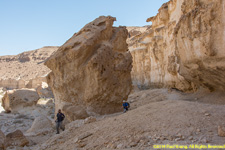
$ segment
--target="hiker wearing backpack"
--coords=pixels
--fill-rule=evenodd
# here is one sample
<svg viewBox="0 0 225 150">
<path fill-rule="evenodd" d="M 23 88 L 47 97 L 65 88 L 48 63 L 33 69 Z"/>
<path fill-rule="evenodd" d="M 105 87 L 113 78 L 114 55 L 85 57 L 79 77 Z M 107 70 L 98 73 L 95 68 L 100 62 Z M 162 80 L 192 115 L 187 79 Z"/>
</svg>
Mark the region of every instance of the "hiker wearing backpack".
<svg viewBox="0 0 225 150">
<path fill-rule="evenodd" d="M 124 114 L 127 110 L 128 112 L 128 108 L 130 107 L 130 104 L 124 100 L 123 101 Z"/>
<path fill-rule="evenodd" d="M 59 134 L 59 129 L 62 129 L 64 132 L 64 127 L 62 125 L 63 121 L 65 117 L 65 116 L 61 111 L 61 109 L 59 109 L 57 115 L 56 116 L 57 118 L 55 122 L 56 122 L 56 127 L 57 133 L 55 134 Z"/>
</svg>

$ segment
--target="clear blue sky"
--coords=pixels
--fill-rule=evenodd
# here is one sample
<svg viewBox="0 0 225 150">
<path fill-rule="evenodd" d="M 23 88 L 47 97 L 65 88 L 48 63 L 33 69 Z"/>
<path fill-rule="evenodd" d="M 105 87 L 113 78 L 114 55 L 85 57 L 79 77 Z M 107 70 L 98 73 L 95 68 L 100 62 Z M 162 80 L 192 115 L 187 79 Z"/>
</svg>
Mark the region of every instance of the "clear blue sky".
<svg viewBox="0 0 225 150">
<path fill-rule="evenodd" d="M 147 18 L 156 15 L 160 6 L 169 0 L 95 0 L 24 0 L 0 0 L 0 55 L 12 55 L 20 53 L 24 51 L 32 50 L 46 46 L 60 46 L 76 32 L 78 32 L 83 26 L 101 15 L 110 15 L 117 18 L 117 21 L 113 24 L 117 26 L 121 25 L 126 26 L 139 26 L 150 25 L 146 21 Z"/>
</svg>

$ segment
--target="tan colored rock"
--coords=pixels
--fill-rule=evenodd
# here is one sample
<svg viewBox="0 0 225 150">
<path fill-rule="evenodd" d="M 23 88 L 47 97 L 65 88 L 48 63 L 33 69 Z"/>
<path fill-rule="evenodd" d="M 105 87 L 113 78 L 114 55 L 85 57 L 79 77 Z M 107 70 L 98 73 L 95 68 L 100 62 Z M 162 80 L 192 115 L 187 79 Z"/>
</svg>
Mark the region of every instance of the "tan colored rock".
<svg viewBox="0 0 225 150">
<path fill-rule="evenodd" d="M 46 116 L 42 115 L 36 118 L 35 119 L 30 129 L 28 131 L 27 129 L 26 135 L 32 136 L 30 135 L 36 135 L 47 134 L 52 131 L 53 127 L 53 125 L 50 119 L 49 120 Z"/>
<path fill-rule="evenodd" d="M 176 45 L 175 50 L 178 57 L 180 67 L 179 72 L 187 81 L 191 81 L 199 87 L 200 86 L 205 87 L 211 90 L 225 90 L 225 82 L 224 78 L 225 70 L 225 42 L 225 38 L 224 34 L 225 28 L 225 19 L 224 21 L 225 8 L 224 10 L 225 1 L 218 1 L 220 0 L 212 1 L 209 0 L 203 1 L 204 0 L 192 2 L 186 1 L 182 6 L 182 10 L 184 14 L 177 24 L 176 28 L 174 31 Z"/>
<path fill-rule="evenodd" d="M 91 123 L 96 121 L 96 118 L 92 116 L 89 117 L 84 120 L 85 125 L 86 124 Z"/>
<path fill-rule="evenodd" d="M 67 120 L 72 121 L 80 119 L 84 119 L 88 117 L 89 116 L 85 107 L 83 106 L 78 105 L 74 105 L 70 103 L 65 103 L 64 101 L 62 109 L 64 114 L 66 115 L 66 119 L 69 119 Z M 55 102 L 55 107 L 57 107 L 57 102 Z M 58 110 L 57 108 L 56 111 Z"/>
<path fill-rule="evenodd" d="M 5 143 L 4 147 L 5 145 L 5 148 L 12 146 L 24 147 L 25 146 L 29 144 L 29 141 L 27 139 L 20 130 L 16 130 L 15 132 L 10 133 L 6 135 Z"/>
<path fill-rule="evenodd" d="M 225 90 L 225 82 L 224 78 L 225 62 L 224 44 L 225 38 L 224 33 L 225 29 L 225 10 L 224 8 L 225 2 L 217 0 L 213 1 L 209 0 L 172 0 L 167 3 L 163 4 L 156 16 L 146 19 L 152 22 L 152 26 L 143 33 L 132 37 L 128 39 L 129 45 L 129 49 L 133 57 L 133 65 L 132 76 L 133 84 L 137 85 L 141 88 L 162 87 L 166 87 L 175 88 L 184 91 L 195 91 L 201 87 L 211 90 Z"/>
<path fill-rule="evenodd" d="M 15 79 L 3 79 L 1 80 L 0 81 L 0 87 L 3 87 L 9 89 L 16 89 L 25 88 L 26 84 L 25 86 L 25 81 L 22 79 L 17 80 Z"/>
<path fill-rule="evenodd" d="M 221 126 L 218 126 L 218 136 L 225 137 L 225 128 Z"/>
<path fill-rule="evenodd" d="M 145 32 L 150 26 L 139 27 L 135 26 L 129 26 L 125 28 L 127 29 L 129 34 L 128 35 L 129 37 L 133 37 L 141 34 Z"/>
<path fill-rule="evenodd" d="M 62 108 L 68 118 L 77 118 L 76 113 L 73 112 L 79 111 L 78 116 L 85 116 L 93 114 L 105 114 L 117 112 L 121 110 L 121 104 L 122 100 L 127 98 L 131 90 L 131 80 L 130 73 L 132 66 L 132 58 L 128 50 L 126 40 L 128 33 L 125 27 L 112 27 L 113 23 L 116 19 L 109 16 L 107 17 L 101 16 L 85 26 L 85 27 L 75 34 L 52 56 L 45 63 L 52 71 L 48 76 L 48 83 L 52 89 L 55 97 L 56 109 Z M 71 106 L 70 109 L 63 106 Z"/>
<path fill-rule="evenodd" d="M 58 48 L 59 47 L 53 46 L 47 46 L 42 48 L 30 51 L 25 52 L 17 55 L 7 56 L 0 56 L 0 87 L 6 87 L 11 89 L 24 88 L 25 88 L 24 84 L 26 85 L 31 79 L 35 79 L 35 78 L 44 76 L 50 72 L 50 70 L 44 65 L 44 61 L 54 53 Z M 25 81 L 25 82 L 22 87 L 14 86 L 18 84 L 14 82 L 13 84 L 9 81 L 7 81 L 11 79 L 12 80 L 18 80 L 20 79 Z M 1 81 L 1 80 L 5 80 L 6 81 Z"/>
<path fill-rule="evenodd" d="M 24 111 L 25 108 L 31 107 L 36 105 L 39 98 L 39 96 L 35 90 L 33 89 L 20 89 L 18 90 L 11 90 L 7 91 L 2 99 L 2 105 L 6 112 L 17 112 Z"/>
<path fill-rule="evenodd" d="M 50 87 L 49 88 L 47 84 L 47 86 L 43 86 L 43 82 L 42 81 L 42 85 L 41 85 L 36 88 L 37 94 L 38 92 L 39 97 L 44 98 L 54 98 L 54 96 Z"/>
<path fill-rule="evenodd" d="M 5 137 L 4 133 L 0 130 L 0 150 L 4 150 L 4 145 Z"/>
<path fill-rule="evenodd" d="M 44 64 L 45 59 L 49 58 L 53 52 L 54 53 L 58 48 L 59 47 L 52 47 L 48 46 L 50 47 L 44 47 L 36 50 L 30 51 L 25 52 L 14 56 L 0 56 L 0 87 L 3 87 L 9 89 L 13 89 L 32 88 L 36 88 L 42 84 L 42 82 L 46 82 L 46 76 L 50 71 Z"/>
<path fill-rule="evenodd" d="M 46 77 L 36 77 L 36 78 L 29 80 L 30 81 L 26 84 L 26 88 L 36 88 L 42 85 L 42 82 L 47 82 L 46 79 Z"/>
</svg>

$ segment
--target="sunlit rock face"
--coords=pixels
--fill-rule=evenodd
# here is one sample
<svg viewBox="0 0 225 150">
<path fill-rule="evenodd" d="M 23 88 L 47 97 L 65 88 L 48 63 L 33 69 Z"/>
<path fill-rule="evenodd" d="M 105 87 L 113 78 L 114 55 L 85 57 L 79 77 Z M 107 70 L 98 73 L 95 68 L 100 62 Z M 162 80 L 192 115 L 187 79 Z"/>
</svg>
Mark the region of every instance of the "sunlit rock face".
<svg viewBox="0 0 225 150">
<path fill-rule="evenodd" d="M 39 96 L 37 92 L 33 89 L 15 89 L 13 90 L 8 90 L 4 95 L 2 99 L 2 105 L 6 112 L 21 113 L 29 114 L 34 108 L 36 106 L 38 99 L 39 101 Z"/>
<path fill-rule="evenodd" d="M 63 45 L 59 49 L 54 55 L 47 60 L 46 64 L 52 71 L 48 76 L 48 82 L 52 89 L 55 97 L 56 109 L 57 110 L 61 108 L 69 120 L 74 120 L 88 117 L 86 116 L 97 114 L 106 114 L 121 111 L 121 104 L 122 100 L 127 98 L 131 90 L 131 80 L 132 58 L 127 46 L 126 40 L 128 35 L 128 33 L 125 27 L 113 27 L 113 22 L 117 19 L 109 16 L 107 17 L 102 16 L 84 26 L 78 33 L 76 33 Z"/>
<path fill-rule="evenodd" d="M 46 76 L 50 71 L 50 69 L 44 65 L 44 61 L 52 55 L 58 48 L 59 47 L 53 46 L 47 46 L 42 48 L 30 51 L 27 51 L 16 55 L 0 56 L 0 87 L 2 87 L 8 89 L 13 89 L 32 88 L 36 88 L 42 84 L 42 82 L 46 82 Z"/>
<path fill-rule="evenodd" d="M 152 22 L 152 26 L 142 33 L 134 36 L 128 39 L 129 49 L 133 57 L 133 65 L 132 76 L 133 84 L 137 84 L 140 88 L 163 87 L 175 88 L 184 91 L 194 91 L 202 87 L 212 90 L 225 90 L 225 82 L 224 78 L 225 72 L 225 51 L 224 47 L 225 35 L 225 9 L 225 2 L 218 0 L 172 0 L 167 3 L 163 4 L 156 16 L 146 19 Z"/>
</svg>

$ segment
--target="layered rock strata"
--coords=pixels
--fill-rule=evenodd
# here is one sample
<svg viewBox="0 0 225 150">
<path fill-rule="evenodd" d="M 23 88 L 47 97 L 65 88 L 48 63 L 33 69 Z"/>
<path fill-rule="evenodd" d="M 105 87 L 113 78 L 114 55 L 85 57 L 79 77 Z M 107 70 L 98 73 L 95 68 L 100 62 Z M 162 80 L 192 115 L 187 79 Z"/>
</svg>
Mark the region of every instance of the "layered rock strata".
<svg viewBox="0 0 225 150">
<path fill-rule="evenodd" d="M 146 19 L 152 22 L 152 26 L 147 29 L 144 33 L 133 36 L 128 40 L 129 44 L 129 49 L 133 57 L 133 66 L 132 75 L 133 83 L 137 85 L 141 88 L 162 87 L 166 87 L 175 88 L 184 91 L 194 91 L 202 87 L 212 90 L 225 90 L 225 82 L 224 78 L 225 70 L 225 41 L 225 8 L 225 2 L 220 0 L 171 0 L 167 3 L 163 4 L 156 16 Z"/>
<path fill-rule="evenodd" d="M 8 56 L 0 56 L 0 87 L 3 87 L 9 89 L 33 88 L 37 88 L 42 82 L 46 82 L 45 76 L 51 71 L 44 65 L 44 61 L 52 55 L 58 48 L 58 47 L 51 46 L 47 46 L 36 50 L 24 52 L 20 54 L 16 55 Z"/>
</svg>

